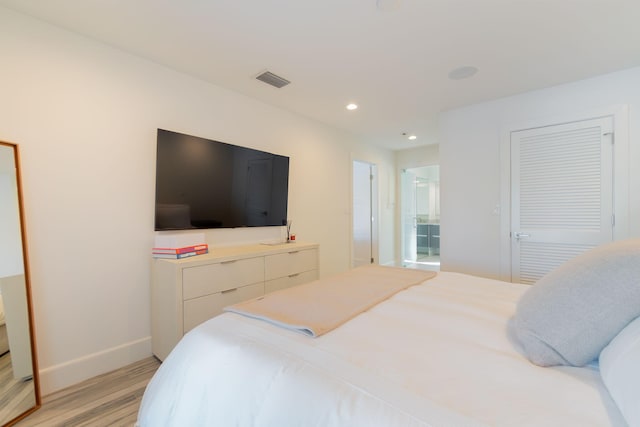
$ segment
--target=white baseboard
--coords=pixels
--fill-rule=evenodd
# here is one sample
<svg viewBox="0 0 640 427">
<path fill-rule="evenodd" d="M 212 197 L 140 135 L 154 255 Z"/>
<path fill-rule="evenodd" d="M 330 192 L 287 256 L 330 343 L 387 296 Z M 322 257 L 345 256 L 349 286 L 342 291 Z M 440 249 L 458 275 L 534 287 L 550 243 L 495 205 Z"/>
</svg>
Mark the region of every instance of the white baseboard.
<svg viewBox="0 0 640 427">
<path fill-rule="evenodd" d="M 151 338 L 147 337 L 76 359 L 57 365 L 39 370 L 40 388 L 42 397 L 98 375 L 109 372 L 143 359 L 152 355 L 151 344 Z"/>
</svg>

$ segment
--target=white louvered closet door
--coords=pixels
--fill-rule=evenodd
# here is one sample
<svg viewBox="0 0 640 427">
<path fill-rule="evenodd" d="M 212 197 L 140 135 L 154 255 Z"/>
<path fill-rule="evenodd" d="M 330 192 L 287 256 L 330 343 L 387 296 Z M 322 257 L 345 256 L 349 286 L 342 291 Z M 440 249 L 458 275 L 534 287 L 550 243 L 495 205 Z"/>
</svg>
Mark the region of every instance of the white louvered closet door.
<svg viewBox="0 0 640 427">
<path fill-rule="evenodd" d="M 513 132 L 511 136 L 511 196 L 512 281 L 531 284 L 562 263 L 588 249 L 613 239 L 613 150 L 612 117 L 602 118 Z"/>
</svg>

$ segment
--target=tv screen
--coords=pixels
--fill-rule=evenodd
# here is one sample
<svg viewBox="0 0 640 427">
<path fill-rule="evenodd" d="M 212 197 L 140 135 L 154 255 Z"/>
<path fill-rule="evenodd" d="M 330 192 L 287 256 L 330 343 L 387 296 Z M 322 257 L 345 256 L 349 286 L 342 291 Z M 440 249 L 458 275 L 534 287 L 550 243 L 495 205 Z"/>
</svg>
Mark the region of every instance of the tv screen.
<svg viewBox="0 0 640 427">
<path fill-rule="evenodd" d="M 289 157 L 221 142 L 158 129 L 157 142 L 155 216 L 155 230 L 169 230 L 271 226 L 286 226 L 288 193 Z"/>
</svg>

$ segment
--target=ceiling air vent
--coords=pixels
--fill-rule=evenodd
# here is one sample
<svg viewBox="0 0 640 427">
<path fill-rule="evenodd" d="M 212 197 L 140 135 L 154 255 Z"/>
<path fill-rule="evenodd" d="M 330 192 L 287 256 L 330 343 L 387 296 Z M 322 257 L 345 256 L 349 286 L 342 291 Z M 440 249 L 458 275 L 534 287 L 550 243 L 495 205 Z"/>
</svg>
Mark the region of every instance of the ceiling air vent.
<svg viewBox="0 0 640 427">
<path fill-rule="evenodd" d="M 256 79 L 268 84 L 277 88 L 281 88 L 291 83 L 290 81 L 279 76 L 269 71 L 265 71 L 257 76 Z"/>
</svg>

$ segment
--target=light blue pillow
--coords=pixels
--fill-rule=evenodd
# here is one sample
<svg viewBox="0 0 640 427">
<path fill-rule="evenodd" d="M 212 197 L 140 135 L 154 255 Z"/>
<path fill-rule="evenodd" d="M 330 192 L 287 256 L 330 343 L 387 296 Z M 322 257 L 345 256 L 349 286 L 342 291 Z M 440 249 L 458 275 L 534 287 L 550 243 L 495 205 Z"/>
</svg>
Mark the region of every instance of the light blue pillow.
<svg viewBox="0 0 640 427">
<path fill-rule="evenodd" d="M 640 426 L 640 316 L 627 326 L 601 351 L 599 363 L 601 376 L 609 392 L 629 426 Z"/>
<path fill-rule="evenodd" d="M 516 338 L 521 344 L 527 357 L 534 363 L 541 366 L 563 365 L 582 366 L 597 358 L 604 347 L 633 319 L 640 316 L 640 238 L 607 244 L 588 251 L 568 261 L 542 278 L 525 293 L 519 302 L 511 326 Z"/>
</svg>

